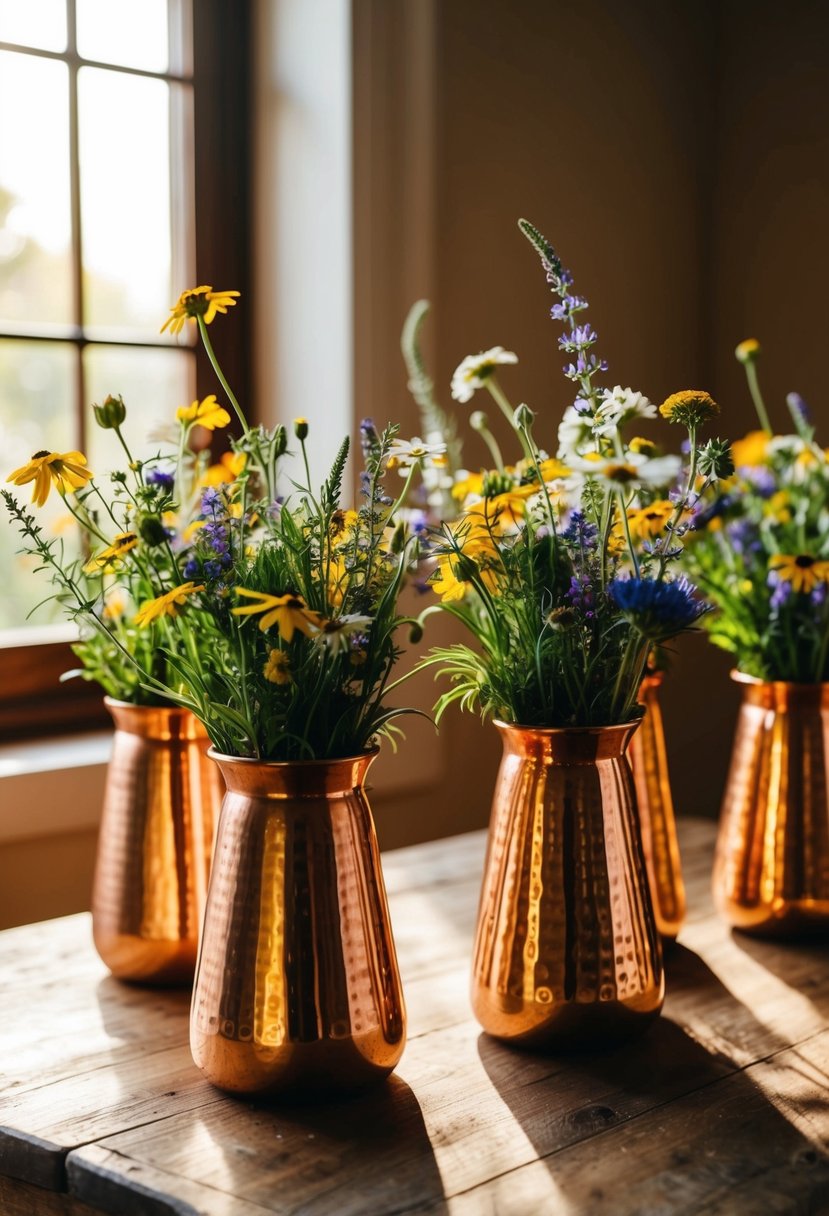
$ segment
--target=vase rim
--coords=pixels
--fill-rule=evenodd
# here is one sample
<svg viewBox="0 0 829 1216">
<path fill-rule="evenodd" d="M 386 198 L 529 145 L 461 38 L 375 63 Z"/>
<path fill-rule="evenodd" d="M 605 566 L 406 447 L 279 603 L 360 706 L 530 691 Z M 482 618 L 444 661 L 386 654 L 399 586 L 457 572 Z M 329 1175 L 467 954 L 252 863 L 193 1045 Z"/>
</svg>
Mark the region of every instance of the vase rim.
<svg viewBox="0 0 829 1216">
<path fill-rule="evenodd" d="M 829 682 L 822 681 L 810 682 L 805 682 L 778 680 L 763 680 L 743 672 L 734 667 L 729 673 L 729 677 L 736 683 L 756 687 L 781 688 L 797 690 L 801 689 L 805 690 L 824 689 L 829 688 Z"/>
<path fill-rule="evenodd" d="M 127 701 L 105 694 L 103 698 L 104 704 L 119 709 L 132 710 L 147 710 L 157 712 L 174 712 L 184 714 L 192 714 L 191 710 L 184 706 L 177 705 L 173 703 L 144 704 Z"/>
<path fill-rule="evenodd" d="M 206 753 L 213 761 L 224 762 L 246 766 L 257 766 L 278 769 L 305 767 L 309 769 L 315 766 L 341 764 L 353 764 L 365 759 L 372 759 L 380 753 L 380 745 L 369 749 L 343 756 L 316 759 L 281 761 L 236 756 L 221 752 L 211 746 Z"/>
<path fill-rule="evenodd" d="M 492 723 L 500 730 L 530 732 L 538 735 L 549 736 L 579 735 L 585 737 L 605 734 L 609 732 L 623 732 L 639 725 L 643 719 L 639 716 L 625 723 L 619 723 L 603 726 L 577 727 L 540 727 L 508 722 L 495 718 Z"/>
</svg>

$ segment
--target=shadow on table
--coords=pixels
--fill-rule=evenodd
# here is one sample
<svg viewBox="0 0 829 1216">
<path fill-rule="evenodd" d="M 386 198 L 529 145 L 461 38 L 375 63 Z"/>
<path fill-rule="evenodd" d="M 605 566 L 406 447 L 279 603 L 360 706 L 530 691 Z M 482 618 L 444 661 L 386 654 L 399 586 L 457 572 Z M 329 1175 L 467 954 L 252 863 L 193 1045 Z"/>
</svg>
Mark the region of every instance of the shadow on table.
<svg viewBox="0 0 829 1216">
<path fill-rule="evenodd" d="M 815 934 L 801 942 L 787 941 L 780 939 L 755 937 L 733 929 L 731 935 L 734 944 L 748 956 L 789 987 L 806 997 L 821 1015 L 829 1020 L 829 932 L 819 939 Z"/>
<path fill-rule="evenodd" d="M 274 1104 L 247 1101 L 239 1104 L 232 1122 L 221 1109 L 201 1120 L 231 1175 L 222 1188 L 270 1211 L 269 1201 L 283 1185 L 295 1210 L 306 1216 L 376 1216 L 423 1208 L 438 1214 L 447 1212 L 442 1180 L 418 1100 L 409 1086 L 397 1076 L 391 1076 L 383 1085 L 356 1097 L 325 1102 L 322 1106 L 279 1107 Z M 239 1154 L 240 1141 L 255 1149 L 255 1158 Z"/>
<path fill-rule="evenodd" d="M 491 1080 L 533 1146 L 553 1182 L 564 1211 L 589 1212 L 591 1216 L 624 1216 L 647 1212 L 744 1214 L 772 1211 L 829 1212 L 829 1157 L 791 1123 L 758 1085 L 720 1050 L 709 1050 L 664 1014 L 640 1040 L 610 1049 L 555 1055 L 521 1051 L 481 1033 L 478 1044 L 480 1058 Z M 702 1001 L 742 1024 L 753 1021 L 752 1013 L 724 987 L 699 956 L 681 946 L 672 953 L 672 988 L 694 990 Z M 822 1104 L 819 1082 L 811 1076 L 814 1101 L 798 1093 L 798 1111 Z M 521 1211 L 500 1194 L 487 1197 L 506 1216 Z M 768 1028 L 755 1028 L 766 1046 Z M 789 1045 L 777 1038 L 778 1051 Z"/>
</svg>

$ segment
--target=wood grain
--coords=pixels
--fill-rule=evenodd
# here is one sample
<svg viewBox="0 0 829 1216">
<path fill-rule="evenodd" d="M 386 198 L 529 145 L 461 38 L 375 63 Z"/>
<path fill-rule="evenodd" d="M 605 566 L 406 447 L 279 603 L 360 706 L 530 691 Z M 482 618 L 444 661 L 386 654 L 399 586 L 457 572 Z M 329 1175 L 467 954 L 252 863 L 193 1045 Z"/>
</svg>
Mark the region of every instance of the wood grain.
<svg viewBox="0 0 829 1216">
<path fill-rule="evenodd" d="M 420 1212 L 520 1214 L 541 1213 L 829 1212 L 829 1161 L 826 1156 L 829 980 L 824 951 L 745 939 L 728 932 L 713 913 L 708 892 L 714 825 L 690 820 L 680 826 L 690 911 L 688 923 L 667 958 L 668 996 L 664 1015 L 647 1036 L 622 1050 L 556 1057 L 516 1051 L 487 1038 L 470 1016 L 467 993 L 471 945 L 485 842 L 482 832 L 398 851 L 383 858 L 410 1019 L 410 1040 L 397 1074 L 380 1091 L 324 1107 L 274 1106 L 228 1098 L 201 1081 L 187 1050 L 187 995 L 128 987 L 109 978 L 90 948 L 86 917 L 0 933 L 0 963 L 9 979 L 8 1049 L 0 1055 L 7 1077 L 0 1135 L 0 1171 L 53 1189 L 68 1188 L 73 1200 L 119 1216 L 260 1216 L 264 1213 L 341 1216 Z M 50 950 L 57 967 L 42 965 Z"/>
</svg>

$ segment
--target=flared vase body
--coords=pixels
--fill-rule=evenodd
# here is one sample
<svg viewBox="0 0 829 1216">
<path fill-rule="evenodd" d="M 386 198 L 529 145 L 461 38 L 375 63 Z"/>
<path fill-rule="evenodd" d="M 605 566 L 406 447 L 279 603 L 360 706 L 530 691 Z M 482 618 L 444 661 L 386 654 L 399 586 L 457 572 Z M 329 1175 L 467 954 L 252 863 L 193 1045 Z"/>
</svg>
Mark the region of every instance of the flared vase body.
<svg viewBox="0 0 829 1216">
<path fill-rule="evenodd" d="M 637 723 L 601 728 L 546 730 L 496 723 L 502 738 L 503 756 L 496 784 L 474 950 L 471 991 L 473 1010 L 484 1029 L 495 1037 L 529 1047 L 600 1046 L 638 1034 L 658 1015 L 665 997 L 661 942 L 655 926 L 636 809 L 634 783 L 626 750 Z"/>
<path fill-rule="evenodd" d="M 661 672 L 644 677 L 640 689 L 639 699 L 645 710 L 640 726 L 631 739 L 629 754 L 635 783 L 643 847 L 656 925 L 662 937 L 671 940 L 677 937 L 686 915 L 686 899 L 669 773 L 663 721 L 659 695 L 662 678 Z"/>
<path fill-rule="evenodd" d="M 98 840 L 92 898 L 93 937 L 97 951 L 112 973 L 120 979 L 163 985 L 189 985 L 193 979 L 212 852 L 214 828 L 224 786 L 217 768 L 208 757 L 209 741 L 203 727 L 189 711 L 178 707 L 141 706 L 104 698 L 116 726 L 107 774 L 103 811 Z"/>
<path fill-rule="evenodd" d="M 829 685 L 758 681 L 735 671 L 732 676 L 743 688 L 728 778 L 722 804 L 713 878 L 713 894 L 718 910 L 733 927 L 763 935 L 796 936 L 827 933 L 829 924 Z"/>
<path fill-rule="evenodd" d="M 294 1101 L 317 1093 L 352 1092 L 384 1079 L 398 1062 L 405 1044 L 406 1017 L 374 825 L 364 789 L 365 775 L 374 753 L 343 760 L 275 763 L 216 756 L 228 786 L 220 818 L 191 1014 L 191 1050 L 196 1063 L 213 1085 L 239 1094 L 271 1093 Z"/>
</svg>

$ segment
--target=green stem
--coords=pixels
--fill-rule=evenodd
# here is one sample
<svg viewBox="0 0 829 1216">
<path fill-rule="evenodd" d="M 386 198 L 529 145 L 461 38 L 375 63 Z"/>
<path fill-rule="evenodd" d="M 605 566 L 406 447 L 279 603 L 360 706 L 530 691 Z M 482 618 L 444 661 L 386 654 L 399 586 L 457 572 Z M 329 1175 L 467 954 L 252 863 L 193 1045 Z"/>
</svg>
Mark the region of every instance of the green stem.
<svg viewBox="0 0 829 1216">
<path fill-rule="evenodd" d="M 203 317 L 198 316 L 197 320 L 202 341 L 206 352 L 213 368 L 243 428 L 245 435 L 249 434 L 250 428 L 243 412 L 221 369 L 213 349 Z"/>
<path fill-rule="evenodd" d="M 749 389 L 762 429 L 769 435 L 773 434 L 768 414 L 760 389 L 756 368 L 754 362 L 750 361 L 745 364 L 746 374 Z"/>
<path fill-rule="evenodd" d="M 505 417 L 511 428 L 518 436 L 521 443 L 524 455 L 527 459 L 531 459 L 532 455 L 530 447 L 524 434 L 514 423 L 514 412 L 507 398 L 493 374 L 485 379 L 485 385 Z"/>
<path fill-rule="evenodd" d="M 491 432 L 488 427 L 479 427 L 478 431 L 486 445 L 496 468 L 500 472 L 504 472 L 504 466 L 503 457 L 499 446 L 494 436 Z"/>
<path fill-rule="evenodd" d="M 618 489 L 619 505 L 628 547 L 633 565 L 636 578 L 640 578 L 640 569 L 637 555 L 634 548 L 624 496 L 624 492 Z"/>
</svg>

